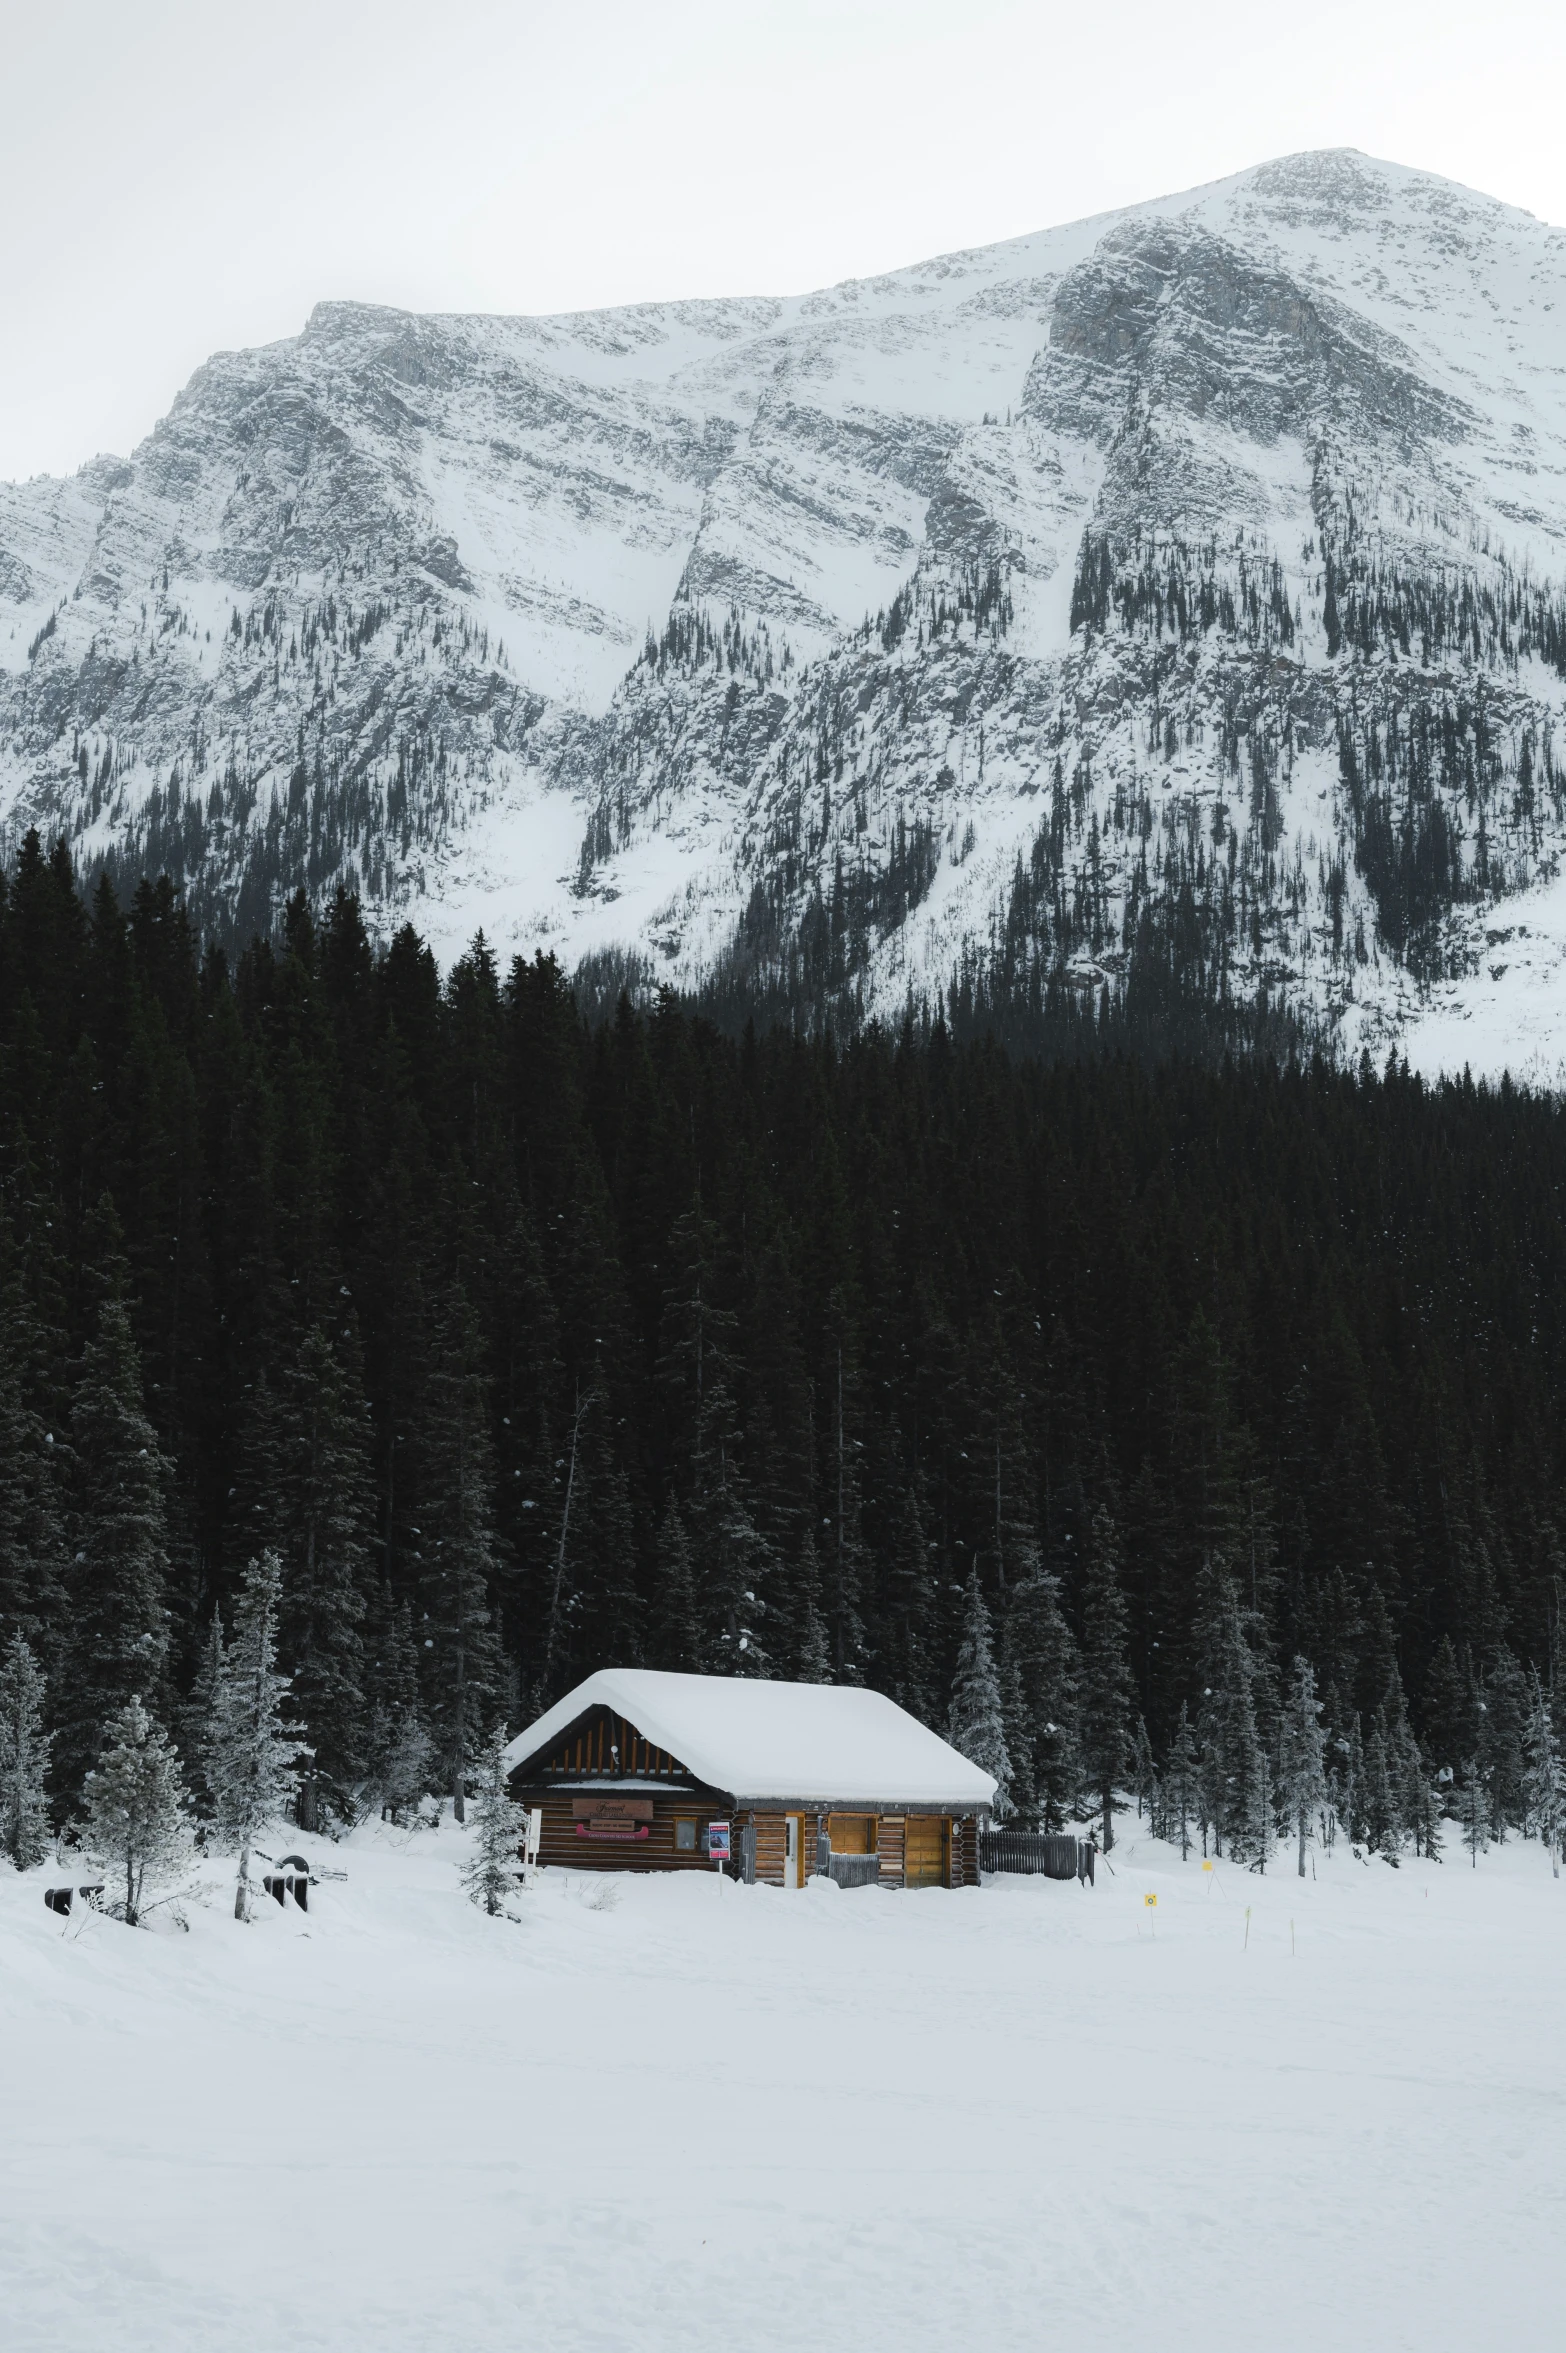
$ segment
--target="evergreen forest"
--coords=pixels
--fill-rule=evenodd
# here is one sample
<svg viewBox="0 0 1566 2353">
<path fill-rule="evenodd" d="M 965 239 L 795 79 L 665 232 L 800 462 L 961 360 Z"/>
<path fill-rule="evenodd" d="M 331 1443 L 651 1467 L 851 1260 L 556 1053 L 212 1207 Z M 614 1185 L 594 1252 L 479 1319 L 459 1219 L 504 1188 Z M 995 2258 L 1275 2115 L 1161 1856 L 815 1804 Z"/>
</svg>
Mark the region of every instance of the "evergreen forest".
<svg viewBox="0 0 1566 2353">
<path fill-rule="evenodd" d="M 1473 1842 L 1534 1826 L 1553 1760 L 1566 1516 L 1566 1119 L 1550 1098 L 1332 1063 L 1287 1042 L 1242 1053 L 1145 1050 L 1104 1011 L 1026 1047 L 938 1014 L 834 1039 L 675 998 L 578 1000 L 548 956 L 501 966 L 481 938 L 446 973 L 410 927 L 378 949 L 346 892 L 232 956 L 199 936 L 169 881 L 82 894 L 67 848 L 28 837 L 0 890 L 0 1651 L 37 1663 L 54 1827 L 74 1819 L 107 1728 L 137 1701 L 200 1781 L 201 1728 L 225 1637 L 263 1572 L 289 1708 L 309 1746 L 295 1805 L 308 1828 L 472 1790 L 511 1730 L 599 1665 L 860 1682 L 886 1692 L 997 1771 L 1010 1820 L 1047 1827 L 1135 1803 L 1176 1835 L 1260 1862 L 1302 1809 L 1391 1859 L 1456 1815 Z"/>
</svg>

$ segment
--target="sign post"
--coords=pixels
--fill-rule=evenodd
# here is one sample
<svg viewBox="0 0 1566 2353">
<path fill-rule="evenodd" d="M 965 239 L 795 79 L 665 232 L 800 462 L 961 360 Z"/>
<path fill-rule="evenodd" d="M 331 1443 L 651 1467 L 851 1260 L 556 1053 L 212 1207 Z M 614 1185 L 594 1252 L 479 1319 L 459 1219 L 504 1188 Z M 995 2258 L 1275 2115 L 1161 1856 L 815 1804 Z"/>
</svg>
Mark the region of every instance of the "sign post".
<svg viewBox="0 0 1566 2353">
<path fill-rule="evenodd" d="M 1156 1940 L 1156 1909 L 1158 1902 L 1157 1893 L 1149 1892 L 1144 1894 L 1144 1906 L 1154 1914 L 1151 1924 L 1152 1934 Z"/>
<path fill-rule="evenodd" d="M 524 1843 L 524 1876 L 530 1885 L 532 1873 L 537 1867 L 542 1828 L 542 1809 L 537 1806 L 528 1809 Z"/>
<path fill-rule="evenodd" d="M 709 1822 L 707 1829 L 707 1851 L 721 1877 L 724 1865 L 731 1857 L 731 1823 L 726 1820 Z"/>
</svg>

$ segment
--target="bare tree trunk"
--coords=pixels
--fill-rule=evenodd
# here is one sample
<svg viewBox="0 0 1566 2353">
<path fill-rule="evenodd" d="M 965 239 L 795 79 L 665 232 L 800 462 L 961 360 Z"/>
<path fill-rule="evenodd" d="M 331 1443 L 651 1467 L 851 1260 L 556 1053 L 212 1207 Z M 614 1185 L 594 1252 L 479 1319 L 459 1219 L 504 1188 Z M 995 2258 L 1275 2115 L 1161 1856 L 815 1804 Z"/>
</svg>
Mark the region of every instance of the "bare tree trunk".
<svg viewBox="0 0 1566 2353">
<path fill-rule="evenodd" d="M 247 1839 L 241 1847 L 238 1863 L 236 1883 L 234 1917 L 236 1921 L 247 1922 L 249 1918 L 248 1901 L 250 1845 Z"/>
</svg>

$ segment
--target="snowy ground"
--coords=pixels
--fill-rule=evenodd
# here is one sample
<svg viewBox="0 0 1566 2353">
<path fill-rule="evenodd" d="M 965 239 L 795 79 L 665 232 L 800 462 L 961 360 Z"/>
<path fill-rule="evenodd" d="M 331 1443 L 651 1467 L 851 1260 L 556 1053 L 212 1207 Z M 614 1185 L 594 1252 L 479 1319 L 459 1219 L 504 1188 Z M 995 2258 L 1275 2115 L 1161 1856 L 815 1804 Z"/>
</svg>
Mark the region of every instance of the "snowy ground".
<svg viewBox="0 0 1566 2353">
<path fill-rule="evenodd" d="M 303 1916 L 264 1905 L 254 1927 L 193 1906 L 189 1932 L 135 1933 L 98 1916 L 62 1923 L 40 1900 L 51 1874 L 0 1874 L 0 2337 L 9 2351 L 491 2353 L 706 2353 L 1170 2349 L 1547 2348 L 1561 2343 L 1559 2256 L 1566 2213 L 1566 2016 L 1560 1998 L 1566 1894 L 1537 1845 L 1493 1851 L 1472 1871 L 1450 1831 L 1445 1865 L 1362 1865 L 1341 1849 L 1316 1880 L 1203 1873 L 1135 1832 L 1094 1889 L 1011 1879 L 969 1894 L 750 1890 L 706 1879 L 545 1877 L 519 1925 L 485 1920 L 459 1894 L 460 1832 L 362 1833 L 337 1849 L 287 1836 L 350 1872 Z"/>
</svg>

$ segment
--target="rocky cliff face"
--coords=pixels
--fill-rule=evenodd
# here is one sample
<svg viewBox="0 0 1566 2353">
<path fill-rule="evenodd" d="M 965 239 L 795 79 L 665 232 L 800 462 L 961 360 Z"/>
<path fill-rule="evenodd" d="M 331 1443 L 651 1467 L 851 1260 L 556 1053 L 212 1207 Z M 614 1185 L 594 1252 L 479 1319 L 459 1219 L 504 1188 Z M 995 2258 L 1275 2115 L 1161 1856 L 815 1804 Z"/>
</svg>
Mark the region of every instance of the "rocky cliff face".
<svg viewBox="0 0 1566 2353">
<path fill-rule="evenodd" d="M 1400 1037 L 1426 1059 L 1555 1069 L 1566 1034 L 1566 914 L 1554 887 L 1565 822 L 1566 238 L 1481 196 L 1349 154 L 1295 157 L 1188 196 L 804 298 L 659 306 L 558 320 L 440 319 L 323 305 L 296 341 L 209 362 L 132 460 L 0 490 L 0 807 L 9 836 L 35 822 L 123 881 L 167 867 L 207 924 L 234 937 L 268 926 L 288 891 L 351 882 L 382 931 L 410 917 L 448 954 L 481 924 L 498 948 L 606 955 L 808 1013 L 886 1011 L 942 988 L 1099 1001 L 1145 976 L 1213 1003 L 1293 1005 L 1350 1050 Z"/>
</svg>

